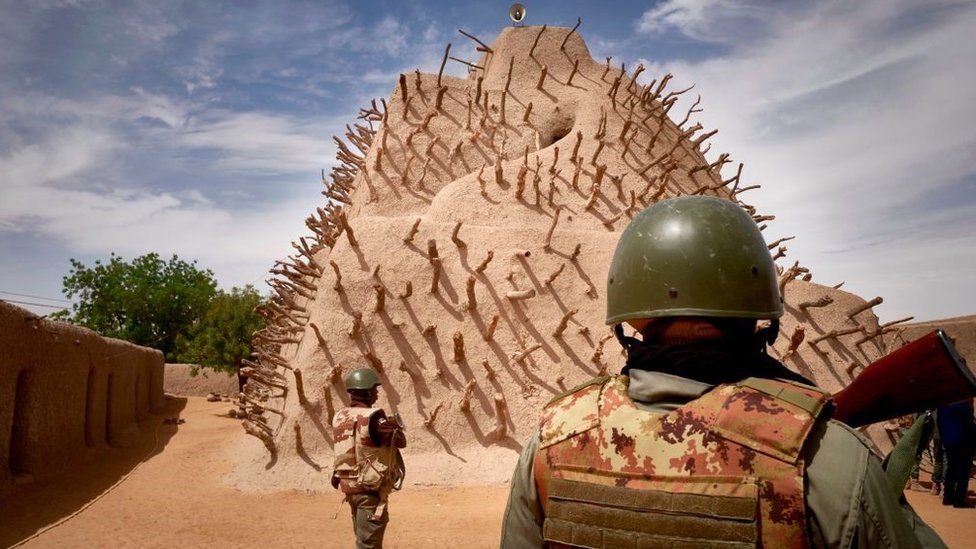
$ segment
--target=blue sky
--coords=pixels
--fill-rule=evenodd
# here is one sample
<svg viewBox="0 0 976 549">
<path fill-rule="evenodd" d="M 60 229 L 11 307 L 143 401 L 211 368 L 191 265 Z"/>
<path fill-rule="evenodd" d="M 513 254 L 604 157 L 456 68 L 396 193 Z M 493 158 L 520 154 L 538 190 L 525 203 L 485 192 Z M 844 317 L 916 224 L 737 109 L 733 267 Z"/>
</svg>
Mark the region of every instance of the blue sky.
<svg viewBox="0 0 976 549">
<path fill-rule="evenodd" d="M 461 57 L 474 58 L 473 44 L 456 33 L 461 27 L 489 42 L 507 22 L 508 2 L 183 2 L 57 0 L 0 2 L 0 290 L 57 299 L 70 256 L 89 262 L 115 252 L 129 258 L 146 252 L 175 253 L 213 269 L 223 286 L 260 283 L 273 260 L 289 252 L 289 241 L 304 233 L 303 217 L 322 200 L 318 172 L 333 165 L 332 139 L 370 98 L 388 96 L 402 70 L 435 71 L 447 41 Z M 976 313 L 976 97 L 976 2 L 768 2 L 669 0 L 643 3 L 527 2 L 527 23 L 569 26 L 582 16 L 581 33 L 597 60 L 610 55 L 632 67 L 643 61 L 648 79 L 669 71 L 702 95 L 702 124 L 719 128 L 712 151 L 727 151 L 746 164 L 745 180 L 764 184 L 748 198 L 764 212 L 777 215 L 766 236 L 770 239 L 796 234 L 788 256 L 812 268 L 815 281 L 844 286 L 865 297 L 884 296 L 879 314 L 887 320 L 912 314 L 921 320 Z M 452 63 L 448 70 L 460 75 L 463 67 Z M 0 298 L 40 301 L 1 293 Z"/>
</svg>

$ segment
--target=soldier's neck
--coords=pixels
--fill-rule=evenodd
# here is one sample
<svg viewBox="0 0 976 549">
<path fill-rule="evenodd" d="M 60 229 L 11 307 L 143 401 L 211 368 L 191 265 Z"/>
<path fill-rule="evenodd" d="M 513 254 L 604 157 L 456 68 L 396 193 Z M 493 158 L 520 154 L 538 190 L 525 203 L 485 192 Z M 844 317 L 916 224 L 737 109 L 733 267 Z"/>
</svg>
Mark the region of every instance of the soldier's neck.
<svg viewBox="0 0 976 549">
<path fill-rule="evenodd" d="M 371 408 L 373 405 L 373 403 L 368 402 L 356 399 L 351 399 L 350 404 L 351 407 L 356 407 Z"/>
<path fill-rule="evenodd" d="M 629 371 L 630 382 L 628 388 L 628 395 L 639 409 L 651 412 L 667 413 L 699 397 L 713 387 L 704 383 L 670 374 L 659 372 L 633 369 Z"/>
</svg>

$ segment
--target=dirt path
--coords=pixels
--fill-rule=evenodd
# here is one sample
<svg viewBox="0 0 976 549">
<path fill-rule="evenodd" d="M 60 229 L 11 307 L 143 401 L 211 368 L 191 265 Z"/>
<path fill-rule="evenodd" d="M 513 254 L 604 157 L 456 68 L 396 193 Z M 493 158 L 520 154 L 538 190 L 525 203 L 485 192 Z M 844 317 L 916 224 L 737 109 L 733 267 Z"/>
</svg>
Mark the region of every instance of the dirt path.
<svg viewBox="0 0 976 549">
<path fill-rule="evenodd" d="M 141 459 L 154 447 L 154 427 L 165 417 L 179 415 L 186 420 L 161 451 L 138 468 L 126 481 L 68 522 L 39 536 L 23 547 L 191 547 L 351 547 L 354 543 L 346 506 L 337 520 L 332 520 L 340 499 L 336 493 L 308 494 L 294 491 L 269 494 L 244 494 L 222 484 L 219 479 L 232 467 L 224 450 L 241 432 L 237 421 L 219 415 L 228 405 L 208 403 L 204 398 L 190 397 L 181 411 L 181 400 L 169 402 L 164 412 L 154 415 L 137 447 L 115 450 L 68 472 L 55 481 L 26 486 L 0 504 L 0 547 L 11 545 L 75 510 L 113 484 L 125 469 Z M 387 536 L 389 547 L 430 547 L 442 544 L 452 546 L 463 538 L 467 547 L 496 547 L 508 486 L 462 488 L 409 488 L 392 496 L 391 523 Z M 177 427 L 160 425 L 160 438 L 173 433 Z"/>
<path fill-rule="evenodd" d="M 224 485 L 219 479 L 232 467 L 225 451 L 240 433 L 237 422 L 219 415 L 227 405 L 191 398 L 168 401 L 167 408 L 146 423 L 140 440 L 133 446 L 97 455 L 57 479 L 24 487 L 0 504 L 0 546 L 6 547 L 73 512 L 102 493 L 151 451 L 158 437 L 160 450 L 116 487 L 71 520 L 27 543 L 23 547 L 242 547 L 353 547 L 347 507 L 336 521 L 331 520 L 340 500 L 336 493 L 308 494 L 294 491 L 269 494 L 245 494 Z M 393 496 L 391 507 L 392 522 L 387 535 L 388 547 L 414 547 L 457 546 L 460 539 L 465 547 L 495 547 L 508 490 L 506 485 L 457 488 L 408 488 Z M 914 491 L 908 498 L 952 547 L 967 547 L 976 534 L 976 512 L 941 507 L 938 497 Z M 163 418 L 179 415 L 187 421 L 178 427 L 161 424 Z"/>
<path fill-rule="evenodd" d="M 961 548 L 974 547 L 976 534 L 976 510 L 970 509 L 959 509 L 941 505 L 941 497 L 922 492 L 907 492 L 907 498 L 918 513 L 940 536 L 950 548 Z M 972 501 L 972 489 L 969 497 Z"/>
</svg>

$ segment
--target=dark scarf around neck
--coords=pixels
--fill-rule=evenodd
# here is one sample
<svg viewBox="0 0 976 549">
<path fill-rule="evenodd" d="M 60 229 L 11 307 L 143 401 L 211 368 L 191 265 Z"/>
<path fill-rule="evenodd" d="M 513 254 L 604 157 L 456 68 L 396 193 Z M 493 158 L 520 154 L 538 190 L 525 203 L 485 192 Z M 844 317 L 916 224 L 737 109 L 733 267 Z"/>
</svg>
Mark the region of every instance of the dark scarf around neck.
<svg viewBox="0 0 976 549">
<path fill-rule="evenodd" d="M 627 362 L 621 373 L 626 376 L 633 369 L 661 372 L 713 385 L 736 383 L 750 377 L 773 379 L 781 379 L 816 386 L 812 381 L 790 370 L 777 360 L 769 356 L 765 352 L 732 345 L 725 341 L 699 341 L 683 344 L 665 345 L 644 343 L 634 341 L 629 345 Z"/>
</svg>

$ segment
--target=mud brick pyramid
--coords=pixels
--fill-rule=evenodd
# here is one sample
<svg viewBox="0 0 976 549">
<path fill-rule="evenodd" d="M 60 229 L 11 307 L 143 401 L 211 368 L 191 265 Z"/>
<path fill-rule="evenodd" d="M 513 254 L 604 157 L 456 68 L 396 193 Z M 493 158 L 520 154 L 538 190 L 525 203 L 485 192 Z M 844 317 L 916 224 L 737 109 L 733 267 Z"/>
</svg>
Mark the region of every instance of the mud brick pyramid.
<svg viewBox="0 0 976 549">
<path fill-rule="evenodd" d="M 379 405 L 400 413 L 408 426 L 409 446 L 405 454 L 411 483 L 454 484 L 507 480 L 520 447 L 533 431 L 541 407 L 554 396 L 593 376 L 620 371 L 625 359 L 604 323 L 606 274 L 617 239 L 633 215 L 657 200 L 690 193 L 717 196 L 739 202 L 764 230 L 772 218 L 741 201 L 751 186 L 728 154 L 705 155 L 712 132 L 694 122 L 698 103 L 677 113 L 676 101 L 690 91 L 669 89 L 670 74 L 639 85 L 642 65 L 633 70 L 593 60 L 578 32 L 567 28 L 505 28 L 490 47 L 475 39 L 482 55 L 466 79 L 416 72 L 401 75 L 390 97 L 361 110 L 358 122 L 337 142 L 339 165 L 324 182 L 329 200 L 306 220 L 312 234 L 293 243 L 297 253 L 276 264 L 270 283 L 278 294 L 263 312 L 274 324 L 254 337 L 258 357 L 249 366 L 250 381 L 241 401 L 245 430 L 232 483 L 262 488 L 324 488 L 332 459 L 330 417 L 347 402 L 341 379 L 351 369 L 370 365 L 380 372 L 384 387 Z M 869 308 L 880 303 L 811 282 L 811 271 L 785 258 L 787 237 L 769 244 L 779 262 L 787 309 L 775 355 L 828 390 L 841 389 L 860 368 L 885 352 L 882 334 L 897 327 L 880 324 Z"/>
</svg>

